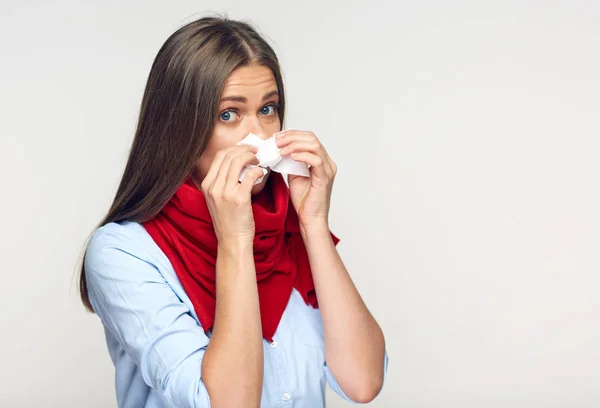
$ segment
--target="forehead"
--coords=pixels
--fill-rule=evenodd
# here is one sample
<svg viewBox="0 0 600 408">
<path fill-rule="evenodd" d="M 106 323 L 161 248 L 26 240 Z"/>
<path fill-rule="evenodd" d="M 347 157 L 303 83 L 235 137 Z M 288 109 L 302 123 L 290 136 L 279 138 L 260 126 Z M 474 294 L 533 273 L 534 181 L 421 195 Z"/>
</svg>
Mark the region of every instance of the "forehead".
<svg viewBox="0 0 600 408">
<path fill-rule="evenodd" d="M 238 68 L 232 72 L 226 81 L 223 92 L 223 96 L 244 93 L 252 93 L 252 91 L 262 92 L 267 89 L 270 90 L 277 87 L 275 78 L 271 70 L 265 66 L 253 65 Z"/>
</svg>

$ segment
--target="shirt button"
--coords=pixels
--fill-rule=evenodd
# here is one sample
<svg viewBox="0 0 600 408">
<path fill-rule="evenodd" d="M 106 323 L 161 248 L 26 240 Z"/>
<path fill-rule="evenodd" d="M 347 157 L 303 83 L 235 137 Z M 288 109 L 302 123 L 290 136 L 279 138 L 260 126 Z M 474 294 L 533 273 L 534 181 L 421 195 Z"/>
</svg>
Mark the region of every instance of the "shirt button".
<svg viewBox="0 0 600 408">
<path fill-rule="evenodd" d="M 270 347 L 273 348 L 274 348 L 278 347 L 278 343 L 275 341 L 274 341 L 270 343 Z"/>
<path fill-rule="evenodd" d="M 283 399 L 284 401 L 288 401 L 291 397 L 289 393 L 284 393 L 283 395 Z"/>
</svg>

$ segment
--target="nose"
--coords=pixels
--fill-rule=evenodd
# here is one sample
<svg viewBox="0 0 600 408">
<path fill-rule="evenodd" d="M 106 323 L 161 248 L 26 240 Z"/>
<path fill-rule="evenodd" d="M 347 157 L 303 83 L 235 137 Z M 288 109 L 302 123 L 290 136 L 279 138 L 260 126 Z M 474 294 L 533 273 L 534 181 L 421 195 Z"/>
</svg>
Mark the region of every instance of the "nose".
<svg viewBox="0 0 600 408">
<path fill-rule="evenodd" d="M 271 135 L 268 134 L 268 133 L 264 128 L 259 118 L 255 117 L 251 119 L 250 125 L 247 133 L 252 133 L 264 140 L 268 139 Z"/>
</svg>

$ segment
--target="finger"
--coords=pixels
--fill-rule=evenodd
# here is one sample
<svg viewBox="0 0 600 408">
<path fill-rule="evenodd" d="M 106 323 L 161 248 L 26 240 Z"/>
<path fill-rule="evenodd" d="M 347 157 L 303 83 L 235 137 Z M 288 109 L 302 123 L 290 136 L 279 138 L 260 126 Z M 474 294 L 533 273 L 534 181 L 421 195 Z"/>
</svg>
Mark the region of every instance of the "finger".
<svg viewBox="0 0 600 408">
<path fill-rule="evenodd" d="M 303 130 L 295 129 L 285 129 L 287 130 L 282 130 L 278 132 L 277 132 L 273 135 L 277 138 L 284 137 L 288 135 L 294 134 L 307 133 L 311 133 L 312 135 L 312 132 Z"/>
<path fill-rule="evenodd" d="M 263 176 L 263 172 L 259 166 L 254 168 L 250 169 L 238 187 L 238 193 L 243 196 L 250 196 L 253 187 L 255 183 L 259 178 Z"/>
<path fill-rule="evenodd" d="M 211 185 L 212 185 L 217 175 L 223 161 L 228 153 L 236 149 L 238 146 L 231 146 L 231 147 L 218 151 L 215 155 L 207 173 L 202 182 L 203 186 L 206 188 Z"/>
<path fill-rule="evenodd" d="M 324 146 L 320 142 L 312 140 L 314 141 L 306 142 L 294 142 L 285 148 L 280 150 L 281 156 L 292 155 L 295 153 L 299 153 L 306 152 L 314 154 L 321 158 L 327 174 L 332 175 L 337 171 L 337 167 L 334 172 L 334 165 L 332 165 L 333 162 L 330 158 L 326 151 Z"/>
<path fill-rule="evenodd" d="M 333 160 L 331 158 L 327 150 L 324 145 L 321 144 L 321 148 L 323 155 L 324 158 L 327 163 L 327 167 L 332 170 L 332 171 L 334 175 L 337 171 L 337 166 Z"/>
<path fill-rule="evenodd" d="M 321 152 L 322 148 L 321 143 L 317 140 L 313 140 L 311 141 L 294 141 L 280 150 L 280 154 L 283 156 L 286 156 L 296 152 L 310 152 L 316 154 L 325 158 L 325 155 Z"/>
<path fill-rule="evenodd" d="M 327 161 L 329 165 L 328 167 L 331 169 L 331 173 L 334 177 L 337 173 L 338 168 L 336 163 L 332 160 L 328 154 L 327 155 Z"/>
<path fill-rule="evenodd" d="M 277 138 L 281 137 L 285 137 L 289 135 L 298 134 L 306 134 L 315 135 L 312 131 L 296 129 L 287 129 L 275 133 L 274 136 Z"/>
<path fill-rule="evenodd" d="M 328 177 L 328 170 L 326 166 L 326 161 L 322 158 L 314 153 L 306 152 L 298 152 L 296 153 L 292 153 L 291 156 L 294 160 L 305 163 L 311 166 L 311 172 L 316 176 L 320 178 L 324 178 Z"/>
<path fill-rule="evenodd" d="M 314 133 L 309 131 L 303 131 L 290 129 L 288 130 L 281 131 L 275 134 L 276 142 L 281 151 L 280 152 L 282 155 L 291 154 L 285 147 L 296 141 L 312 142 L 318 139 Z M 325 166 L 334 176 L 337 172 L 337 166 L 330 157 L 324 145 L 319 142 L 323 154 L 319 154 L 326 162 Z"/>
<path fill-rule="evenodd" d="M 201 187 L 203 191 L 207 191 L 210 186 L 212 185 L 215 178 L 217 174 L 221 164 L 226 154 L 232 149 L 230 148 L 224 150 L 218 151 L 215 155 L 207 173 L 202 181 Z"/>
<path fill-rule="evenodd" d="M 237 188 L 239 184 L 239 178 L 244 167 L 251 164 L 257 165 L 259 161 L 256 155 L 252 152 L 244 152 L 233 157 L 229 166 L 227 176 L 225 189 L 230 189 Z"/>
<path fill-rule="evenodd" d="M 313 140 L 318 141 L 318 138 L 311 132 L 302 132 L 300 133 L 292 133 L 281 136 L 276 137 L 276 143 L 279 148 L 283 147 L 294 141 L 309 141 Z"/>
<path fill-rule="evenodd" d="M 230 166 L 233 159 L 239 155 L 249 153 L 254 155 L 259 150 L 255 147 L 250 145 L 237 145 L 228 149 L 219 166 L 214 181 L 214 186 L 220 186 L 217 188 L 224 188 L 227 183 L 227 178 Z"/>
</svg>

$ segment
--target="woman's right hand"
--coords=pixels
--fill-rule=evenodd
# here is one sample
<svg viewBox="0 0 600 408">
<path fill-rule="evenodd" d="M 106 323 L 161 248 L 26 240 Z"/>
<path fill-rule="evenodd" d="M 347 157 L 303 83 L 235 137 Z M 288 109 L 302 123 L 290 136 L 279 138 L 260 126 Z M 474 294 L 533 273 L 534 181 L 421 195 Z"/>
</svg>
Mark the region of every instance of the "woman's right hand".
<svg viewBox="0 0 600 408">
<path fill-rule="evenodd" d="M 240 174 L 245 166 L 251 164 L 258 164 L 257 148 L 249 145 L 237 145 L 220 151 L 216 154 L 207 174 L 201 184 L 201 190 L 205 197 L 212 218 L 215 231 L 219 244 L 228 243 L 237 244 L 241 243 L 245 244 L 254 242 L 255 227 L 251 203 L 251 191 L 255 181 L 263 175 L 262 169 L 256 167 L 249 170 L 240 184 L 239 180 Z"/>
</svg>

